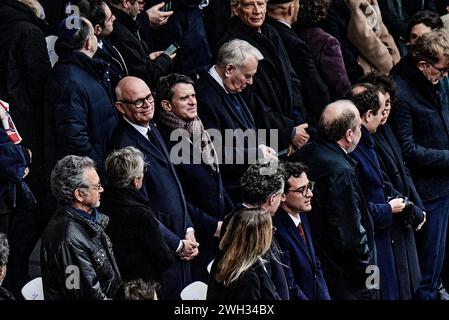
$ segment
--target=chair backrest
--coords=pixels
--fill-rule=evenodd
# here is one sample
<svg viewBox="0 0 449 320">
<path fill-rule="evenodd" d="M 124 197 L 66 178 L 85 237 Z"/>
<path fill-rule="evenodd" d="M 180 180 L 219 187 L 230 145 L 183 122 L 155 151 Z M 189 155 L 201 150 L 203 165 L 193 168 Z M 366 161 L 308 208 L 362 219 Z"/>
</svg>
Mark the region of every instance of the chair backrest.
<svg viewBox="0 0 449 320">
<path fill-rule="evenodd" d="M 54 46 L 55 48 L 55 43 L 58 37 L 54 35 L 50 35 L 45 38 L 46 39 L 48 55 L 51 63 L 52 68 L 54 65 L 58 60 L 58 56 L 55 51 Z"/>
<path fill-rule="evenodd" d="M 38 277 L 28 282 L 21 290 L 21 292 L 25 300 L 44 300 L 42 277 Z"/>
<path fill-rule="evenodd" d="M 208 287 L 206 283 L 199 281 L 197 281 L 190 284 L 183 289 L 180 295 L 182 300 L 206 300 L 207 292 L 207 287 Z"/>
</svg>

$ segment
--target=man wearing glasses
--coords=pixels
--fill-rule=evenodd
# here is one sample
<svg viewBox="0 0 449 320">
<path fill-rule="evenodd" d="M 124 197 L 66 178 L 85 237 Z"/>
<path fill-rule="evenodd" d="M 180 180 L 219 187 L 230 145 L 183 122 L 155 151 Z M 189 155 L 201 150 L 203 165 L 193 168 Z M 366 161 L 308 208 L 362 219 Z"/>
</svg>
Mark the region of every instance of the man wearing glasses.
<svg viewBox="0 0 449 320">
<path fill-rule="evenodd" d="M 432 31 L 421 36 L 412 44 L 409 54 L 402 59 L 393 72 L 392 77 L 398 88 L 397 101 L 392 109 L 390 123 L 397 137 L 417 190 L 422 199 L 427 216 L 427 222 L 416 235 L 416 242 L 422 275 L 421 281 L 415 294 L 417 299 L 428 300 L 437 300 L 438 283 L 443 266 L 449 213 L 449 117 L 448 100 L 442 89 L 441 80 L 448 75 L 449 67 L 449 35 L 443 31 Z"/>
<path fill-rule="evenodd" d="M 180 299 L 180 293 L 184 287 L 191 283 L 190 261 L 198 255 L 199 251 L 192 222 L 190 216 L 197 217 L 201 214 L 198 209 L 186 201 L 184 193 L 177 174 L 171 160 L 163 139 L 154 123 L 152 123 L 155 107 L 154 100 L 151 90 L 143 80 L 133 77 L 125 77 L 118 84 L 116 88 L 116 108 L 123 117 L 113 134 L 110 144 L 111 149 L 119 149 L 130 146 L 134 146 L 144 154 L 145 162 L 150 164 L 144 176 L 143 188 L 139 191 L 148 199 L 149 205 L 153 211 L 156 219 L 160 222 L 159 226 L 163 237 L 169 247 L 178 257 L 169 269 L 164 273 L 161 285 L 161 299 L 175 300 Z"/>
<path fill-rule="evenodd" d="M 292 300 L 330 300 L 328 289 L 323 275 L 318 257 L 316 255 L 312 240 L 312 236 L 306 213 L 312 209 L 311 200 L 313 196 L 313 190 L 315 183 L 309 180 L 306 173 L 307 168 L 301 163 L 284 163 L 285 175 L 285 184 L 280 206 L 273 218 L 273 222 L 277 229 L 274 235 L 283 253 L 282 257 L 289 286 Z"/>
<path fill-rule="evenodd" d="M 112 249 L 112 243 L 104 231 L 110 219 L 96 209 L 100 206 L 100 198 L 103 191 L 94 161 L 90 158 L 70 155 L 58 161 L 51 174 L 51 186 L 52 192 L 58 202 L 58 208 L 43 233 L 41 249 L 41 264 L 44 296 L 46 300 L 101 300 L 113 298 L 115 292 L 121 282 L 121 276 Z"/>
</svg>

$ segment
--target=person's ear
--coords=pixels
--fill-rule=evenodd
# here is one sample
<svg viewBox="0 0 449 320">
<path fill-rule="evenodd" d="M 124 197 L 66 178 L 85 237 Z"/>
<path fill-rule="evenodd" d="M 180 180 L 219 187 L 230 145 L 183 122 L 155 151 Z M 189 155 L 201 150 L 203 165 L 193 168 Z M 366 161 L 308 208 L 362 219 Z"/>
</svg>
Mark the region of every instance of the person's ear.
<svg viewBox="0 0 449 320">
<path fill-rule="evenodd" d="M 95 36 L 99 36 L 101 33 L 103 29 L 99 24 L 96 24 L 94 27 L 94 32 Z"/>
<path fill-rule="evenodd" d="M 281 202 L 285 202 L 286 200 L 286 194 L 284 193 L 282 193 L 281 198 Z"/>
<path fill-rule="evenodd" d="M 227 64 L 225 68 L 225 69 L 224 73 L 225 77 L 229 77 L 234 69 L 235 69 L 235 66 L 232 64 Z"/>
<path fill-rule="evenodd" d="M 418 69 L 421 71 L 423 71 L 426 64 L 426 62 L 424 61 L 419 61 L 417 64 Z"/>
<path fill-rule="evenodd" d="M 7 265 L 2 265 L 4 266 L 0 266 L 0 285 L 1 285 L 4 278 L 5 278 L 7 269 Z"/>
<path fill-rule="evenodd" d="M 167 100 L 162 100 L 161 103 L 162 108 L 166 111 L 170 111 L 172 110 L 170 102 Z"/>
<path fill-rule="evenodd" d="M 116 109 L 122 114 L 124 115 L 125 113 L 124 107 L 122 103 L 120 102 L 116 102 L 115 105 Z"/>
<path fill-rule="evenodd" d="M 231 10 L 232 14 L 232 16 L 238 16 L 239 14 L 239 8 L 240 4 L 238 2 L 236 5 L 232 6 Z"/>
<path fill-rule="evenodd" d="M 83 191 L 79 188 L 74 191 L 74 196 L 77 201 L 81 203 L 82 203 L 84 199 L 83 195 Z"/>
<path fill-rule="evenodd" d="M 351 137 L 352 129 L 347 129 L 345 133 L 345 139 L 349 142 L 351 142 L 352 138 Z"/>
</svg>

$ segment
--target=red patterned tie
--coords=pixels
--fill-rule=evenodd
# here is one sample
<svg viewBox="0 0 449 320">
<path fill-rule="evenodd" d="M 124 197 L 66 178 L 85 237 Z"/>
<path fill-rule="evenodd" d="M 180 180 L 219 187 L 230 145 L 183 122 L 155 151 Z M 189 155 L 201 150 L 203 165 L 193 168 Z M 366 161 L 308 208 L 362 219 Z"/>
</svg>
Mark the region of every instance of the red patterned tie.
<svg viewBox="0 0 449 320">
<path fill-rule="evenodd" d="M 304 230 L 301 223 L 300 222 L 297 226 L 297 228 L 302 239 L 304 243 L 305 244 L 306 244 L 306 240 Z"/>
</svg>

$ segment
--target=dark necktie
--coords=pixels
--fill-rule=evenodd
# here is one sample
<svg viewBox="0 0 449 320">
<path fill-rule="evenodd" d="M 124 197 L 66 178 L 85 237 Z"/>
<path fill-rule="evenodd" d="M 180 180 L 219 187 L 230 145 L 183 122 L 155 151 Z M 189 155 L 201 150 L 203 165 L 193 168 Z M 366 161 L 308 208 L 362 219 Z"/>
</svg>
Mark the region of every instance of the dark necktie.
<svg viewBox="0 0 449 320">
<path fill-rule="evenodd" d="M 229 94 L 230 97 L 233 105 L 234 110 L 237 114 L 239 118 L 242 122 L 247 128 L 252 128 L 252 126 L 245 113 L 243 108 L 244 108 L 236 96 L 232 94 Z"/>
<path fill-rule="evenodd" d="M 147 135 L 150 142 L 152 144 L 158 149 L 159 149 L 159 144 L 156 137 L 155 136 L 153 131 L 149 128 L 147 132 Z"/>
<path fill-rule="evenodd" d="M 304 230 L 301 223 L 300 222 L 297 226 L 298 231 L 304 243 L 305 244 L 306 244 L 306 240 Z"/>
</svg>

